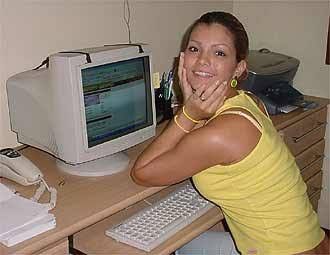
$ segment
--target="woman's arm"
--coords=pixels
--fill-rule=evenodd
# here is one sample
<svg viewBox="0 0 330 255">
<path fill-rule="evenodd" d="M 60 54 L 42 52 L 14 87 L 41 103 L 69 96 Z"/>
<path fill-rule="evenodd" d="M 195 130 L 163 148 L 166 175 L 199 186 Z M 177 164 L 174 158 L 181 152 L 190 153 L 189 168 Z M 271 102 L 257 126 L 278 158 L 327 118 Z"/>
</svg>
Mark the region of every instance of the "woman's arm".
<svg viewBox="0 0 330 255">
<path fill-rule="evenodd" d="M 136 183 L 146 186 L 160 186 L 173 184 L 186 179 L 203 170 L 216 165 L 228 165 L 240 161 L 245 157 L 254 149 L 260 138 L 260 132 L 250 121 L 243 117 L 238 115 L 221 115 L 211 121 L 208 125 L 192 131 L 188 134 L 186 134 L 176 127 L 175 123 L 171 122 L 168 127 L 140 156 L 137 160 L 131 172 L 131 176 Z M 168 149 L 163 149 L 163 145 Z"/>
</svg>

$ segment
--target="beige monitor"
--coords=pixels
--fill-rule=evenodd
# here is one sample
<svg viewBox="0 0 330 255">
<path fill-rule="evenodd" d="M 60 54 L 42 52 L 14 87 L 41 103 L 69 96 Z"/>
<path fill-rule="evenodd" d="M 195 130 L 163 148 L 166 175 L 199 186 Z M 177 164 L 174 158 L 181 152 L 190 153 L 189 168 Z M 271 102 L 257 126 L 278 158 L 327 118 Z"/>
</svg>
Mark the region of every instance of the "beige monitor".
<svg viewBox="0 0 330 255">
<path fill-rule="evenodd" d="M 49 67 L 23 72 L 10 77 L 7 82 L 7 90 L 12 130 L 17 133 L 18 141 L 51 153 L 58 158 L 58 164 L 63 170 L 72 174 L 84 176 L 95 176 L 106 175 L 126 169 L 129 160 L 123 151 L 155 135 L 156 124 L 154 94 L 151 77 L 152 71 L 152 63 L 151 52 L 148 45 L 120 45 L 83 49 L 53 54 L 49 58 Z"/>
</svg>

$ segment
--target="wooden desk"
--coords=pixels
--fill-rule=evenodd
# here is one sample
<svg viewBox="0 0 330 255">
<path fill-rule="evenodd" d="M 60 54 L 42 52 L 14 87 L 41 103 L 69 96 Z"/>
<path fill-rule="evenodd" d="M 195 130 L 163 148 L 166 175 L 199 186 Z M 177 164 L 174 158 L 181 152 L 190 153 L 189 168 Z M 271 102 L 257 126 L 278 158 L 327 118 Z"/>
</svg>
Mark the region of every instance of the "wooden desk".
<svg viewBox="0 0 330 255">
<path fill-rule="evenodd" d="M 117 222 L 122 218 L 145 206 L 144 202 L 140 202 L 147 198 L 155 199 L 167 191 L 166 187 L 148 188 L 139 186 L 132 182 L 129 176 L 129 170 L 111 176 L 101 177 L 81 177 L 69 175 L 60 171 L 56 166 L 54 158 L 48 154 L 32 148 L 26 148 L 21 152 L 33 161 L 41 170 L 50 186 L 56 187 L 58 191 L 57 207 L 52 211 L 56 217 L 57 224 L 56 228 L 10 248 L 0 245 L 0 254 L 62 254 L 67 253 L 67 237 L 74 234 L 74 246 L 89 254 L 93 253 L 106 254 L 146 254 L 127 245 L 115 242 L 110 238 L 104 235 L 104 230 Z M 303 154 L 316 144 L 323 141 L 324 134 L 323 127 L 315 126 L 320 118 L 325 121 L 324 113 L 329 100 L 314 98 L 320 105 L 315 109 L 306 111 L 298 110 L 289 114 L 276 116 L 272 118 L 277 128 L 283 130 L 287 143 L 291 143 L 290 139 L 296 139 L 296 137 L 291 137 L 290 128 L 300 123 L 311 128 L 304 133 L 299 135 L 299 146 L 303 140 L 303 151 L 294 151 L 295 155 Z M 154 250 L 151 254 L 168 254 L 215 224 L 223 218 L 219 209 L 215 208 L 178 233 L 169 240 Z M 317 167 L 303 157 L 300 163 L 309 172 L 307 180 L 311 180 L 311 187 L 318 186 L 320 179 L 318 175 L 322 169 Z M 22 187 L 4 179 L 0 179 L 3 182 L 15 185 L 16 189 L 24 196 L 29 197 L 33 195 L 36 187 Z M 143 143 L 127 151 L 128 155 L 134 160 L 138 154 L 148 143 Z M 311 189 L 309 194 L 315 196 L 317 201 L 319 197 L 319 190 Z M 324 147 L 321 146 L 320 153 L 323 153 Z M 323 157 L 314 159 L 318 162 Z M 44 202 L 49 198 L 43 197 Z M 64 180 L 64 185 L 60 185 Z M 155 197 L 150 197 L 155 194 Z M 319 118 L 312 117 L 319 116 Z"/>
<path fill-rule="evenodd" d="M 24 254 L 41 253 L 49 255 L 53 251 L 57 254 L 63 254 L 67 245 L 67 237 L 95 224 L 120 211 L 131 206 L 140 201 L 166 188 L 167 187 L 158 187 L 148 188 L 137 185 L 129 178 L 129 170 L 109 176 L 99 177 L 85 177 L 73 176 L 60 171 L 56 166 L 54 157 L 39 150 L 29 147 L 20 152 L 33 161 L 42 171 L 48 184 L 56 188 L 58 192 L 57 199 L 57 205 L 51 212 L 55 214 L 56 218 L 56 228 L 35 237 L 10 248 L 0 245 L 0 254 Z M 183 237 L 182 241 L 178 242 L 175 248 L 173 246 L 163 248 L 167 251 L 174 250 L 204 231 L 223 218 L 219 209 L 215 209 L 210 212 L 203 218 L 199 220 L 199 224 L 195 223 L 191 225 L 191 231 L 186 230 L 189 234 L 184 232 L 180 233 L 174 238 L 179 240 Z M 23 187 L 5 179 L 0 179 L 4 183 L 15 186 L 16 190 L 26 197 L 31 197 L 34 193 L 36 187 Z M 143 143 L 127 151 L 131 159 L 135 159 L 138 154 L 148 143 Z M 49 197 L 42 197 L 41 202 L 46 202 Z M 197 225 L 202 225 L 199 231 Z M 62 182 L 65 185 L 58 185 Z M 112 240 L 107 237 L 107 240 Z"/>
</svg>

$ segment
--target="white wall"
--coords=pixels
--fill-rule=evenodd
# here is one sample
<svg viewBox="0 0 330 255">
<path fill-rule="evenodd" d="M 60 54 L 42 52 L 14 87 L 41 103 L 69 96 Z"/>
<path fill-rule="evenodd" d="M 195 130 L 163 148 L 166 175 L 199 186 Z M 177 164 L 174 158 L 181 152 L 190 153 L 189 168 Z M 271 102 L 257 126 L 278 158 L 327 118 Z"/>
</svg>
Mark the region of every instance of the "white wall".
<svg viewBox="0 0 330 255">
<path fill-rule="evenodd" d="M 16 137 L 10 130 L 9 118 L 5 88 L 5 81 L 13 74 L 34 68 L 49 55 L 58 51 L 97 46 L 105 44 L 128 43 L 128 35 L 126 26 L 124 22 L 124 0 L 0 0 L 0 147 L 16 145 Z M 132 42 L 145 42 L 151 44 L 153 51 L 154 71 L 162 72 L 168 69 L 171 65 L 174 57 L 178 55 L 180 40 L 186 28 L 204 12 L 212 10 L 223 10 L 231 12 L 233 5 L 232 1 L 186 1 L 130 0 L 131 26 L 131 36 Z"/>
<path fill-rule="evenodd" d="M 278 1 L 240 1 L 234 1 L 234 14 L 240 19 L 247 29 L 250 39 L 251 49 L 269 48 L 270 50 L 298 58 L 301 62 L 294 81 L 294 86 L 305 94 L 323 97 L 330 98 L 330 65 L 325 65 L 326 43 L 330 9 L 330 5 L 329 1 L 306 0 Z M 329 219 L 329 201 L 330 191 L 329 174 L 330 170 L 329 163 L 329 124 L 327 130 L 325 156 L 323 168 L 323 188 L 319 205 L 319 214 L 321 225 L 329 229 L 330 228 Z M 328 123 L 329 121 L 329 111 L 328 109 Z"/>
</svg>

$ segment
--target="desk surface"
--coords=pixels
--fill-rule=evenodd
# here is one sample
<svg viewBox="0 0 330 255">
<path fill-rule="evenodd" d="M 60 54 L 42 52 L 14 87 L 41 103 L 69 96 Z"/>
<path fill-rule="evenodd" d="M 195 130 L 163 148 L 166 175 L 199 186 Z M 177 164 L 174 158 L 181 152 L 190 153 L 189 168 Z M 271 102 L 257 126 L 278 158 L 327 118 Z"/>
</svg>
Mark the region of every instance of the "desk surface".
<svg viewBox="0 0 330 255">
<path fill-rule="evenodd" d="M 19 244 L 10 248 L 0 245 L 0 254 L 24 253 L 27 254 L 35 252 L 39 250 L 98 222 L 146 198 L 165 188 L 166 187 L 155 187 L 149 188 L 140 186 L 133 183 L 129 176 L 129 170 L 109 176 L 101 177 L 82 177 L 74 176 L 61 172 L 56 166 L 54 158 L 50 155 L 33 148 L 22 149 L 22 153 L 33 161 L 42 171 L 49 185 L 55 187 L 58 191 L 58 195 L 56 208 L 50 212 L 55 213 L 57 225 L 56 228 Z M 320 109 L 328 104 L 329 99 L 309 98 L 319 102 L 319 107 L 310 111 L 305 112 L 298 110 L 289 114 L 283 114 L 272 118 L 276 127 L 280 130 L 294 121 Z M 26 197 L 31 197 L 34 193 L 36 187 L 24 187 L 13 183 L 4 179 L 0 179 L 2 182 L 15 185 L 16 190 Z M 146 142 L 127 150 L 132 163 L 140 151 L 149 143 Z M 211 214 L 218 220 L 222 218 L 221 213 L 214 211 Z M 188 237 L 184 232 L 181 237 L 187 236 L 185 241 L 188 241 L 194 237 L 193 234 Z M 47 201 L 48 197 L 42 197 L 43 201 Z M 59 184 L 64 181 L 64 186 Z M 209 224 L 206 220 L 205 225 Z M 127 168 L 130 169 L 131 165 Z"/>
<path fill-rule="evenodd" d="M 58 192 L 56 208 L 51 211 L 56 217 L 56 228 L 10 248 L 0 245 L 0 254 L 15 253 L 31 253 L 41 249 L 57 241 L 75 233 L 86 227 L 91 225 L 155 193 L 166 187 L 148 188 L 137 185 L 130 179 L 128 170 L 111 176 L 97 177 L 83 177 L 73 176 L 62 172 L 56 167 L 55 160 L 51 155 L 32 148 L 22 149 L 22 153 L 33 161 L 42 171 L 48 184 L 56 188 Z M 16 190 L 26 197 L 31 197 L 34 193 L 36 186 L 26 187 L 20 186 L 6 180 L 2 179 L 0 181 L 15 185 Z M 133 159 L 137 154 L 146 144 L 142 144 L 128 151 L 129 154 Z M 47 197 L 43 197 L 42 201 L 47 201 Z M 59 183 L 64 181 L 64 185 L 60 186 Z"/>
</svg>

